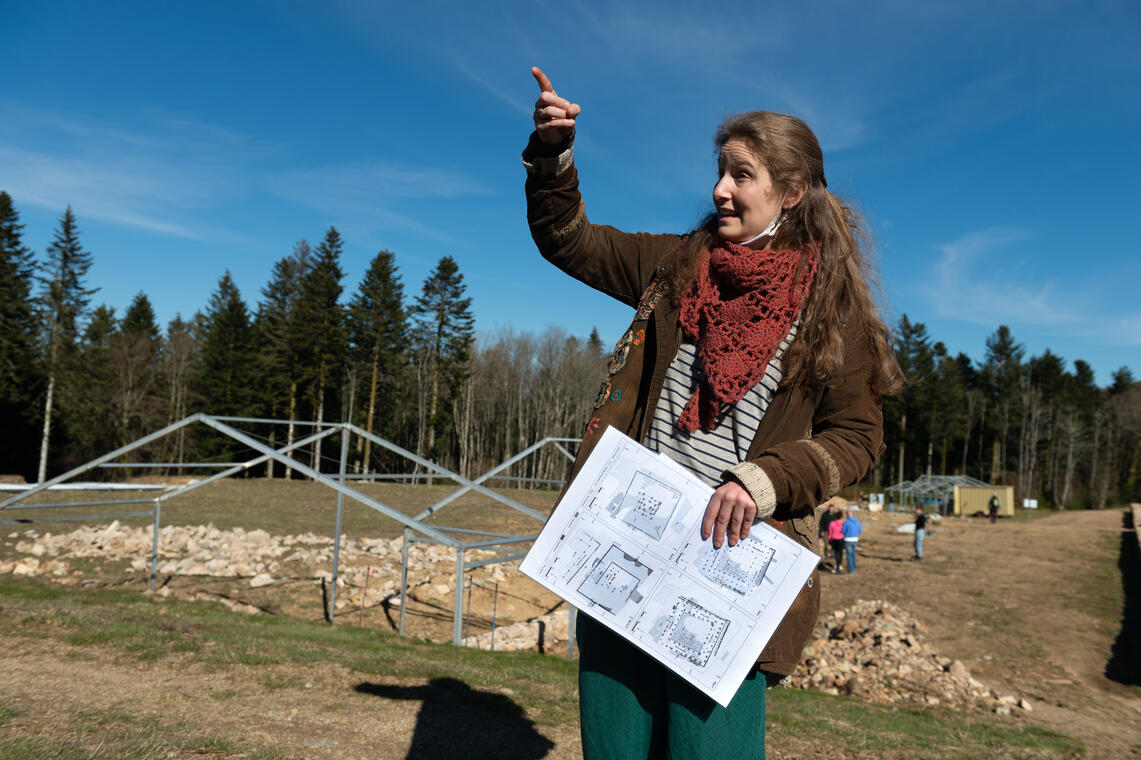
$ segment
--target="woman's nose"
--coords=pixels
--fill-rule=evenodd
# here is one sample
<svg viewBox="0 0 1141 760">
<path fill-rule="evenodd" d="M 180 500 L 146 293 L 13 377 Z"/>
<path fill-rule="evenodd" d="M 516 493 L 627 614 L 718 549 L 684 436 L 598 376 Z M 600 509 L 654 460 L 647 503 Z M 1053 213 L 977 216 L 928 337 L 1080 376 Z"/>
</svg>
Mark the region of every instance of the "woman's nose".
<svg viewBox="0 0 1141 760">
<path fill-rule="evenodd" d="M 729 180 L 728 176 L 722 176 L 715 185 L 713 192 L 713 197 L 715 201 L 726 200 L 730 198 L 730 194 L 728 190 Z"/>
</svg>

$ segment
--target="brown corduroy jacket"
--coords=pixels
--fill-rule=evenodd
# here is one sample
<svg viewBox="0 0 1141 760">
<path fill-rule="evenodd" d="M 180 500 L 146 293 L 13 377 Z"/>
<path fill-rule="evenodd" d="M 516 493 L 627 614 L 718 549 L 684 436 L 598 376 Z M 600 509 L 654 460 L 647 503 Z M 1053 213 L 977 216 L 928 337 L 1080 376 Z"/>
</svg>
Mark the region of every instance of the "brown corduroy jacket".
<svg viewBox="0 0 1141 760">
<path fill-rule="evenodd" d="M 589 419 L 572 474 L 573 479 L 608 424 L 637 441 L 645 439 L 669 364 L 674 358 L 682 338 L 678 315 L 663 278 L 654 276 L 664 260 L 677 250 L 680 238 L 671 234 L 625 233 L 611 227 L 588 223 L 569 146 L 556 157 L 533 137 L 523 156 L 529 172 L 526 187 L 529 223 L 533 237 L 542 255 L 569 275 L 635 308 L 634 321 L 618 343 Z M 882 449 L 882 413 L 879 399 L 872 391 L 872 359 L 865 336 L 847 335 L 844 369 L 822 387 L 814 390 L 794 377 L 784 377 L 759 425 L 744 463 L 725 474 L 740 479 L 756 500 L 775 497 L 775 511 L 764 521 L 815 552 L 817 536 L 815 508 L 867 474 Z M 757 661 L 764 671 L 788 675 L 794 670 L 814 627 L 819 607 L 819 575 L 814 571 Z M 767 496 L 756 494 L 748 472 L 763 470 Z"/>
</svg>

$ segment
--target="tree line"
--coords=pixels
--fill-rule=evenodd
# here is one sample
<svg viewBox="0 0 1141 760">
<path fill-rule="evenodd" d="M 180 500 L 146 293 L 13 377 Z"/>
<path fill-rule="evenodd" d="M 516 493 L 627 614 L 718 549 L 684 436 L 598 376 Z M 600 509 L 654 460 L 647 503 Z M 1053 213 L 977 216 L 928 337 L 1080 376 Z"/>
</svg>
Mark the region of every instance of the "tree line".
<svg viewBox="0 0 1141 760">
<path fill-rule="evenodd" d="M 923 323 L 911 322 L 904 314 L 895 331 L 895 353 L 908 381 L 902 394 L 884 401 L 886 448 L 873 476 L 877 485 L 912 479 L 924 473 L 968 475 L 993 484 L 1014 485 L 1017 499 L 1034 498 L 1044 506 L 1080 506 L 1104 508 L 1106 504 L 1141 500 L 1141 388 L 1127 366 L 1114 371 L 1109 387 L 1098 387 L 1090 364 L 1078 359 L 1069 370 L 1066 360 L 1047 349 L 1039 356 L 1026 357 L 1025 347 L 1016 341 L 1008 326 L 1000 326 L 986 341 L 985 357 L 979 364 L 963 353 L 951 356 L 943 344 L 932 339 Z"/>
<path fill-rule="evenodd" d="M 413 298 L 407 299 L 392 251 L 377 252 L 354 293 L 345 293 L 341 235 L 331 226 L 314 248 L 303 238 L 274 266 L 256 304 L 247 303 L 228 271 L 223 274 L 203 310 L 185 319 L 178 315 L 161 330 L 147 294 L 139 292 L 120 316 L 110 304 L 91 305 L 96 292 L 86 281 L 93 255 L 83 247 L 76 217 L 68 207 L 41 262 L 22 242 L 23 225 L 9 195 L 0 190 L 0 428 L 0 473 L 19 474 L 32 481 L 54 476 L 196 412 L 227 416 L 318 422 L 349 421 L 420 456 L 474 476 L 545 436 L 576 436 L 581 410 L 590 404 L 605 362 L 597 333 L 584 340 L 552 328 L 540 335 L 507 331 L 476 341 L 471 305 L 460 269 L 450 255 L 441 258 Z M 250 451 L 221 433 L 198 426 L 183 429 L 130 454 L 138 462 L 218 462 L 249 458 Z M 413 464 L 366 439 L 353 439 L 348 466 L 355 472 L 412 472 Z M 565 474 L 565 456 L 557 451 L 525 461 L 515 474 L 555 479 Z M 243 425 L 275 448 L 310 434 L 310 426 Z M 335 472 L 340 451 L 324 450 L 320 442 L 299 449 L 293 457 L 309 466 Z M 257 475 L 280 477 L 290 475 L 280 463 L 259 468 Z"/>
<path fill-rule="evenodd" d="M 69 207 L 60 218 L 42 261 L 22 243 L 22 226 L 10 196 L 0 190 L 0 430 L 0 471 L 42 481 L 195 412 L 305 422 L 349 421 L 412 452 L 473 477 L 545 436 L 578 437 L 605 369 L 606 354 L 595 330 L 586 340 L 551 327 L 541 334 L 507 330 L 476 340 L 470 298 L 455 260 L 442 257 L 413 297 L 408 299 L 392 251 L 378 251 L 354 292 L 345 292 L 341 235 L 331 226 L 314 248 L 303 238 L 274 265 L 256 303 L 248 303 L 226 271 L 202 311 L 184 319 L 178 315 L 161 329 L 146 293 L 138 293 L 120 316 L 110 304 L 91 305 L 97 291 L 86 282 L 93 255 L 82 246 L 77 219 Z M 1110 387 L 1098 388 L 1089 364 L 1077 359 L 1072 366 L 1048 350 L 1030 359 L 1005 325 L 990 338 L 982 362 L 948 350 L 904 314 L 896 329 L 896 355 L 909 381 L 903 394 L 884 400 L 886 450 L 870 479 L 873 489 L 926 473 L 971 475 L 990 482 L 1015 484 L 1019 494 L 1052 505 L 1102 505 L 1141 497 L 1141 388 L 1126 366 L 1114 373 Z M 249 450 L 218 432 L 197 427 L 179 431 L 131 454 L 139 462 L 228 461 L 249 458 Z M 366 439 L 350 441 L 349 468 L 360 473 L 411 472 L 411 463 Z M 566 475 L 566 456 L 550 447 L 511 471 L 518 475 L 556 480 Z M 245 425 L 272 446 L 289 445 L 311 432 L 309 426 Z M 295 451 L 296 460 L 329 472 L 338 467 L 339 454 L 316 443 Z M 289 477 L 281 464 L 268 464 L 252 475 Z"/>
</svg>

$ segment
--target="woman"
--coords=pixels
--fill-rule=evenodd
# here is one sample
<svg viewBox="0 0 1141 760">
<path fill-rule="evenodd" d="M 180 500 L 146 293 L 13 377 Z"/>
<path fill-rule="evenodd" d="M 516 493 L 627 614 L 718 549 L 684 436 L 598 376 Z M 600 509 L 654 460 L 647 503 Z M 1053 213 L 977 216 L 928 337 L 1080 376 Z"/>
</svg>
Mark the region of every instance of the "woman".
<svg viewBox="0 0 1141 760">
<path fill-rule="evenodd" d="M 689 235 L 630 233 L 589 223 L 580 197 L 573 159 L 574 128 L 582 108 L 558 96 L 541 69 L 532 69 L 541 90 L 533 116 L 535 130 L 524 153 L 529 224 L 541 254 L 569 274 L 635 308 L 634 321 L 618 342 L 589 420 L 573 473 L 577 472 L 607 424 L 673 458 L 716 487 L 703 519 L 702 536 L 717 547 L 746 538 L 755 520 L 762 520 L 811 549 L 817 535 L 814 508 L 868 472 L 882 447 L 881 395 L 900 383 L 886 329 L 871 299 L 865 261 L 859 246 L 860 217 L 827 192 L 820 148 L 812 132 L 797 118 L 757 111 L 726 120 L 716 134 L 719 178 L 713 189 L 714 211 Z M 758 660 L 758 666 L 724 709 L 585 615 L 579 618 L 581 724 L 585 758 L 712 757 L 729 749 L 743 757 L 763 757 L 765 677 L 791 674 L 814 625 L 819 603 L 818 575 L 813 573 Z"/>
<path fill-rule="evenodd" d="M 922 505 L 915 506 L 915 520 L 914 527 L 915 531 L 914 540 L 915 560 L 923 560 L 923 544 L 926 533 L 927 516 Z"/>
<path fill-rule="evenodd" d="M 829 525 L 829 530 L 828 537 L 833 553 L 834 561 L 832 573 L 837 574 L 841 572 L 845 550 L 845 543 L 843 531 L 843 517 L 839 514 Z"/>
</svg>

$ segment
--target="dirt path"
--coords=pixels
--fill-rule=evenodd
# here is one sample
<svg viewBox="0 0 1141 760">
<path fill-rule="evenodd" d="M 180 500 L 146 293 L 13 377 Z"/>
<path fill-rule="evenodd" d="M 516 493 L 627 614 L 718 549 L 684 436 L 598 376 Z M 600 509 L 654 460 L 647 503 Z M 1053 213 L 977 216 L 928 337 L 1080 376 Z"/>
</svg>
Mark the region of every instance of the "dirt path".
<svg viewBox="0 0 1141 760">
<path fill-rule="evenodd" d="M 976 678 L 999 691 L 1031 699 L 1034 711 L 1029 718 L 1088 743 L 1092 757 L 1141 757 L 1141 691 L 1108 680 L 1104 673 L 1119 626 L 1121 581 L 1116 565 L 1122 534 L 1122 511 L 1063 513 L 1029 521 L 1001 521 L 993 526 L 981 519 L 948 518 L 934 527 L 935 535 L 926 539 L 924 561 L 912 561 L 912 535 L 896 533 L 895 527 L 908 518 L 889 514 L 869 515 L 856 575 L 826 575 L 823 586 L 822 610 L 842 608 L 857 599 L 879 599 L 900 604 L 929 627 L 929 641 L 941 655 L 962 661 Z M 1111 557 L 1113 572 L 1093 569 L 1105 567 Z"/>
<path fill-rule="evenodd" d="M 976 678 L 1001 692 L 1031 699 L 1033 711 L 1018 719 L 1048 726 L 1085 742 L 1093 758 L 1141 757 L 1141 691 L 1108 680 L 1103 673 L 1120 626 L 1121 580 L 1116 564 L 1122 536 L 1121 511 L 1065 513 L 1027 521 L 946 520 L 934 526 L 923 562 L 910 562 L 912 536 L 895 531 L 905 515 L 862 515 L 866 523 L 858 574 L 823 576 L 823 611 L 843 608 L 862 598 L 895 602 L 927 625 L 929 641 L 939 654 L 962 661 Z M 290 758 L 340 758 L 493 757 L 499 737 L 508 733 L 522 743 L 520 757 L 574 758 L 580 754 L 576 727 L 536 732 L 530 722 L 543 706 L 519 705 L 509 692 L 473 694 L 465 684 L 441 678 L 431 682 L 366 677 L 341 667 L 288 665 L 229 668 L 214 672 L 174 657 L 143 664 L 127 656 L 94 659 L 92 649 L 78 649 L 57 641 L 0 638 L 0 702 L 20 713 L 7 726 L 25 735 L 40 732 L 68 735 L 73 715 L 94 711 L 140 717 L 156 724 L 201 726 L 250 748 L 272 747 Z M 526 597 L 529 582 L 506 583 L 501 593 Z M 445 715 L 449 725 L 432 730 Z"/>
<path fill-rule="evenodd" d="M 119 715 L 129 725 L 201 727 L 204 737 L 221 737 L 255 751 L 266 749 L 292 759 L 326 758 L 345 760 L 462 759 L 502 756 L 501 743 L 509 736 L 516 760 L 542 757 L 562 760 L 581 756 L 577 729 L 536 731 L 522 708 L 513 700 L 511 690 L 474 692 L 464 683 L 444 678 L 431 681 L 368 677 L 336 665 L 235 666 L 211 673 L 191 663 L 168 659 L 150 665 L 128 660 L 79 660 L 67 646 L 47 641 L 21 641 L 15 651 L 7 646 L 0 662 L 4 675 L 0 688 L 0 703 L 19 713 L 4 728 L 14 735 L 82 739 L 83 733 L 74 716 L 97 715 L 99 723 L 114 722 Z"/>
</svg>

